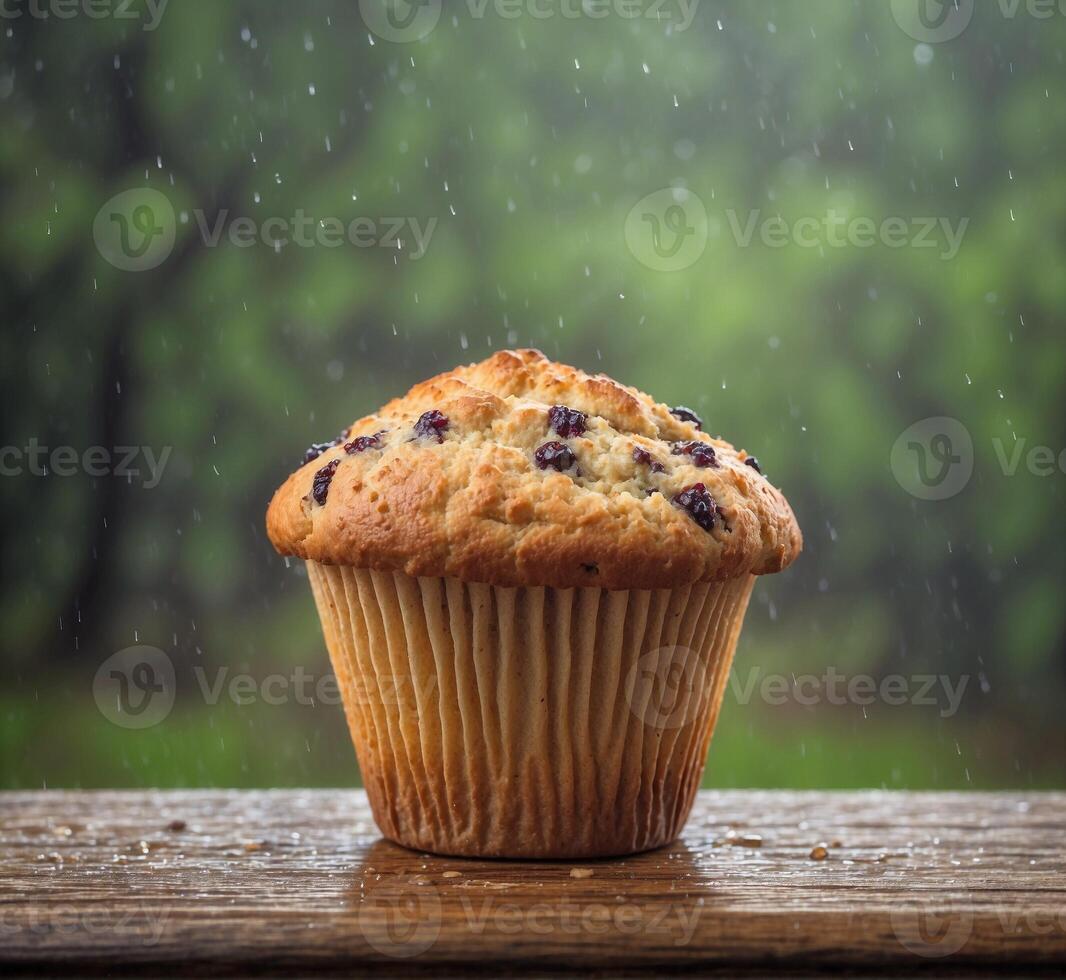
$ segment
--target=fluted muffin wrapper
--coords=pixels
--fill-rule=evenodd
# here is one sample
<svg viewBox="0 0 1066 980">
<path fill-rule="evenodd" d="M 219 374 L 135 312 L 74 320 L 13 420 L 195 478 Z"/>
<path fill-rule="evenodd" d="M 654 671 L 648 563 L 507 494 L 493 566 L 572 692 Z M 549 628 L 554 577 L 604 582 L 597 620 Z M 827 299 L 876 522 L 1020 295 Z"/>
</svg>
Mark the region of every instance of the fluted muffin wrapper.
<svg viewBox="0 0 1066 980">
<path fill-rule="evenodd" d="M 384 836 L 412 848 L 450 855 L 532 858 L 581 858 L 638 852 L 672 842 L 687 819 L 700 779 L 754 577 L 663 590 L 509 588 L 307 562 L 309 575 L 374 817 Z"/>
</svg>

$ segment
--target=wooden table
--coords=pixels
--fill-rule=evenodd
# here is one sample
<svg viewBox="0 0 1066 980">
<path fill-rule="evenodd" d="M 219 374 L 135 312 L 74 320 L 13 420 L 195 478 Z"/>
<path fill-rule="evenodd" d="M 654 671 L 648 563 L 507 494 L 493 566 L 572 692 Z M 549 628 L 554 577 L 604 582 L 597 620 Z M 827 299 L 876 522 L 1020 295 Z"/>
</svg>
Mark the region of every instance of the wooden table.
<svg viewBox="0 0 1066 980">
<path fill-rule="evenodd" d="M 0 966 L 28 971 L 102 971 L 363 972 L 373 964 L 399 973 L 492 960 L 497 968 L 659 968 L 682 964 L 804 968 L 974 968 L 1066 963 L 1066 795 L 736 792 L 702 792 L 682 839 L 673 846 L 633 858 L 582 863 L 520 863 L 449 859 L 410 852 L 379 838 L 361 791 L 67 792 L 0 793 Z"/>
</svg>

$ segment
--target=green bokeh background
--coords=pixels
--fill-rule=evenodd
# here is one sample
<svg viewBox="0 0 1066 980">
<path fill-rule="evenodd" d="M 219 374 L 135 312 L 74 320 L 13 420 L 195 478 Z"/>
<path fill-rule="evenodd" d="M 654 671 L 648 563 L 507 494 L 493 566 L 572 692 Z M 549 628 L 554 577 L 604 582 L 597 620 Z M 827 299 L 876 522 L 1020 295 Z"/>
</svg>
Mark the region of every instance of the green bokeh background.
<svg viewBox="0 0 1066 980">
<path fill-rule="evenodd" d="M 1062 465 L 1005 473 L 995 449 L 1066 448 L 1065 100 L 1066 17 L 983 3 L 958 38 L 926 44 L 902 28 L 898 2 L 692 3 L 687 26 L 677 2 L 606 5 L 607 17 L 571 16 L 580 4 L 449 4 L 426 36 L 401 44 L 373 34 L 355 2 L 169 2 L 153 31 L 146 20 L 12 17 L 0 22 L 0 257 L 4 447 L 143 445 L 171 453 L 158 487 L 114 476 L 4 475 L 0 787 L 351 785 L 359 777 L 339 706 L 204 698 L 198 678 L 329 672 L 305 574 L 275 556 L 262 531 L 265 503 L 303 451 L 422 378 L 505 346 L 524 345 L 698 409 L 710 430 L 757 454 L 794 505 L 808 545 L 792 570 L 758 583 L 706 775 L 708 786 L 1066 787 L 1066 615 Z M 317 219 L 437 219 L 424 257 L 391 247 L 207 246 L 196 220 L 291 218 L 300 210 Z M 938 248 L 818 244 L 739 242 L 730 226 L 756 218 L 939 219 L 966 229 L 958 254 L 946 260 Z M 163 649 L 176 667 L 177 703 L 160 725 L 136 732 L 112 724 L 94 703 L 93 676 L 110 655 L 137 642 Z M 973 478 L 949 500 L 923 501 L 905 492 L 888 462 L 896 438 L 916 421 L 940 415 L 958 419 L 973 437 Z M 116 193 L 147 187 L 164 193 L 176 213 L 174 250 L 152 270 L 115 269 L 94 244 L 93 220 Z M 964 693 L 952 712 L 938 679 L 933 704 L 745 698 L 751 678 L 826 673 L 855 676 L 943 678 Z M 640 261 L 649 246 L 626 244 L 627 216 L 640 199 L 670 186 L 687 208 L 697 198 L 707 213 L 707 248 L 687 267 L 661 272 Z"/>
</svg>

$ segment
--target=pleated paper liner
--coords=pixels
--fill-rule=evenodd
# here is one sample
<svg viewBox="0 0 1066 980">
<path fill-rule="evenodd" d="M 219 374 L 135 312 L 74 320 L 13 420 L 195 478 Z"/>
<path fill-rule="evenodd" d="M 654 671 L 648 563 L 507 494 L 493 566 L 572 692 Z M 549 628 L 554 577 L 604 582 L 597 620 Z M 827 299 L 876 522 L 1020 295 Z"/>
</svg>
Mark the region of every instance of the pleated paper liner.
<svg viewBox="0 0 1066 980">
<path fill-rule="evenodd" d="M 675 840 L 692 807 L 754 578 L 750 577 L 671 590 L 509 588 L 308 563 L 309 574 L 375 821 L 385 836 L 411 848 L 450 855 L 526 858 L 581 858 L 636 853 Z"/>
</svg>

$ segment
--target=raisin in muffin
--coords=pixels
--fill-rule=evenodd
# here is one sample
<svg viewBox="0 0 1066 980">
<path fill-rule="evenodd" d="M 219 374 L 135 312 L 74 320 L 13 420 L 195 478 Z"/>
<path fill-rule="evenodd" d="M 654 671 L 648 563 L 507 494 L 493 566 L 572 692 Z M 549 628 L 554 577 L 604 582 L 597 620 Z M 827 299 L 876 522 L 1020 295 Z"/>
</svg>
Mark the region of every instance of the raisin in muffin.
<svg viewBox="0 0 1066 980">
<path fill-rule="evenodd" d="M 305 560 L 375 819 L 386 837 L 415 848 L 457 855 L 570 858 L 630 853 L 667 843 L 676 836 L 691 809 L 754 577 L 782 570 L 800 553 L 802 537 L 789 505 L 753 457 L 703 433 L 700 419 L 688 408 L 668 408 L 635 389 L 549 360 L 537 350 L 501 351 L 484 361 L 439 375 L 360 420 L 331 442 L 310 447 L 301 466 L 276 493 L 267 513 L 267 531 L 278 552 Z"/>
</svg>

